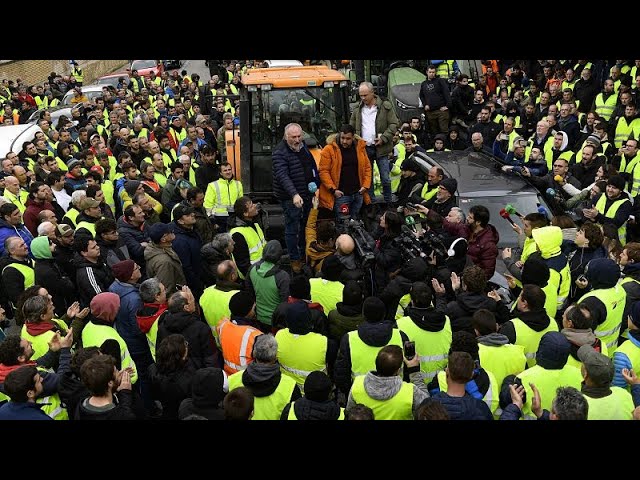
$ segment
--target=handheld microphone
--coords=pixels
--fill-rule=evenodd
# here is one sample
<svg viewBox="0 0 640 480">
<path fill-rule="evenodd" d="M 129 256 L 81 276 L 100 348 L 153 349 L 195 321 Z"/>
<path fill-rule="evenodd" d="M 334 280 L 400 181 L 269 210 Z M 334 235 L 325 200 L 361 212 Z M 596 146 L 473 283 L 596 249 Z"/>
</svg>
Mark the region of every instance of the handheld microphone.
<svg viewBox="0 0 640 480">
<path fill-rule="evenodd" d="M 554 177 L 554 181 L 558 182 L 556 183 L 561 183 L 563 181 L 563 177 L 560 175 L 555 175 Z"/>
<path fill-rule="evenodd" d="M 546 194 L 551 197 L 555 197 L 556 193 L 556 192 L 553 188 L 550 188 L 546 189 Z"/>
<path fill-rule="evenodd" d="M 523 218 L 525 217 L 514 208 L 511 204 L 507 204 L 504 210 L 509 214 L 514 214 L 521 218 Z"/>
<path fill-rule="evenodd" d="M 500 210 L 500 213 L 499 213 L 502 218 L 510 222 L 512 226 L 515 226 L 515 224 L 511 218 L 509 214 L 504 208 Z"/>
<path fill-rule="evenodd" d="M 415 220 L 413 216 L 408 216 L 406 217 L 405 218 L 405 224 L 403 228 L 405 227 L 412 232 L 416 232 L 417 231 L 415 225 Z"/>
<path fill-rule="evenodd" d="M 539 205 L 537 209 L 538 213 L 542 214 L 543 215 L 548 218 L 549 216 L 547 211 L 546 208 L 540 205 Z"/>
</svg>

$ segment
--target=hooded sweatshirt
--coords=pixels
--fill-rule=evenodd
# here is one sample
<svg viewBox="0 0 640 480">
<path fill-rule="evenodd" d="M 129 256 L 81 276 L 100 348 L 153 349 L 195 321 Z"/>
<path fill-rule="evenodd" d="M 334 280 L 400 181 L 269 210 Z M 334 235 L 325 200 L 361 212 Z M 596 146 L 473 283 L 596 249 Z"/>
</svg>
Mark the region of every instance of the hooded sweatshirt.
<svg viewBox="0 0 640 480">
<path fill-rule="evenodd" d="M 542 257 L 550 270 L 550 276 L 549 283 L 553 285 L 557 286 L 558 296 L 558 304 L 562 305 L 569 294 L 571 279 L 567 257 L 561 251 L 561 246 L 563 239 L 562 230 L 558 227 L 552 226 L 537 228 L 532 230 L 532 237 L 536 243 Z"/>
<path fill-rule="evenodd" d="M 224 387 L 227 382 L 226 376 L 221 369 L 213 367 L 196 370 L 193 380 L 191 391 L 191 398 L 186 398 L 180 405 L 178 412 L 178 418 L 182 420 L 190 415 L 199 415 L 211 420 L 220 420 L 224 419 L 224 413 L 221 403 L 225 395 Z"/>
<path fill-rule="evenodd" d="M 242 381 L 243 385 L 251 390 L 255 397 L 266 397 L 274 393 L 280 382 L 281 376 L 280 364 L 276 362 L 273 364 L 260 363 L 255 361 L 248 365 L 242 376 Z M 296 384 L 292 394 L 291 401 L 294 401 L 301 397 L 300 390 Z"/>
<path fill-rule="evenodd" d="M 36 259 L 52 259 L 53 257 L 50 248 L 49 242 L 49 238 L 45 236 L 41 236 L 34 239 L 31 243 L 30 247 L 32 255 Z"/>
<path fill-rule="evenodd" d="M 403 381 L 401 377 L 396 375 L 389 377 L 380 376 L 377 372 L 371 371 L 365 375 L 364 382 L 364 389 L 368 396 L 377 401 L 385 401 L 390 399 L 397 395 L 403 385 Z M 413 405 L 412 409 L 414 413 L 417 408 L 429 395 L 415 386 L 413 389 Z M 346 406 L 347 409 L 356 404 L 350 392 Z"/>
</svg>

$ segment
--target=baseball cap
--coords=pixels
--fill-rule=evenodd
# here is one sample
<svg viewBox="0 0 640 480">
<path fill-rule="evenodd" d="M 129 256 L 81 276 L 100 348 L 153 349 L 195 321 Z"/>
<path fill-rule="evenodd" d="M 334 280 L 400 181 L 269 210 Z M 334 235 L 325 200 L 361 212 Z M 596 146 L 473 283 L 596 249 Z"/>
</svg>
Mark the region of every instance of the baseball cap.
<svg viewBox="0 0 640 480">
<path fill-rule="evenodd" d="M 59 224 L 57 227 L 57 231 L 60 237 L 61 236 L 68 236 L 73 235 L 74 231 L 74 230 L 70 225 L 66 224 Z"/>
<path fill-rule="evenodd" d="M 100 202 L 99 202 L 93 198 L 89 197 L 85 197 L 80 201 L 79 208 L 82 211 L 89 208 L 93 208 L 98 207 L 100 206 Z"/>
<path fill-rule="evenodd" d="M 608 356 L 596 351 L 591 345 L 583 345 L 577 350 L 578 357 L 583 364 L 589 376 L 593 382 L 599 385 L 609 385 L 613 379 L 614 375 L 614 366 L 612 361 Z"/>
</svg>

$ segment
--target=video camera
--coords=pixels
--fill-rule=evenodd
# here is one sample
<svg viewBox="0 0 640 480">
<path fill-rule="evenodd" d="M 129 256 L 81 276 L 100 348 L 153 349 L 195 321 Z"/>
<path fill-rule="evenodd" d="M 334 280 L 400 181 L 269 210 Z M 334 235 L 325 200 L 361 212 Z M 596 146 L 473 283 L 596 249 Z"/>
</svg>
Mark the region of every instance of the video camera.
<svg viewBox="0 0 640 480">
<path fill-rule="evenodd" d="M 343 204 L 340 209 L 340 214 L 337 219 L 336 230 L 338 234 L 347 234 L 351 236 L 354 241 L 356 254 L 360 260 L 362 268 L 366 268 L 371 266 L 375 259 L 374 251 L 375 249 L 375 242 L 373 238 L 367 231 L 362 220 L 351 219 L 349 215 L 349 205 Z"/>
</svg>

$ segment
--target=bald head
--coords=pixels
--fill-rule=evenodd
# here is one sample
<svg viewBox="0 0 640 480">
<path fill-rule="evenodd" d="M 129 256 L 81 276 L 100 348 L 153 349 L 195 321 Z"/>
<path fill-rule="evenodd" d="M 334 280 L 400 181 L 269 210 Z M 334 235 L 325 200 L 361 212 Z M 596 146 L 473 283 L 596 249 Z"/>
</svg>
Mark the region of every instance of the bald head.
<svg viewBox="0 0 640 480">
<path fill-rule="evenodd" d="M 336 241 L 336 249 L 340 254 L 344 255 L 348 255 L 352 253 L 355 247 L 355 244 L 353 239 L 350 235 L 346 234 L 341 234 Z"/>
<path fill-rule="evenodd" d="M 19 187 L 20 187 L 18 179 L 14 176 L 9 176 L 5 177 L 5 188 L 15 195 L 18 195 L 19 191 Z"/>
<path fill-rule="evenodd" d="M 237 275 L 236 266 L 234 262 L 230 260 L 224 260 L 218 264 L 216 271 L 217 281 L 221 281 L 221 280 L 233 282 L 238 279 Z"/>
</svg>

